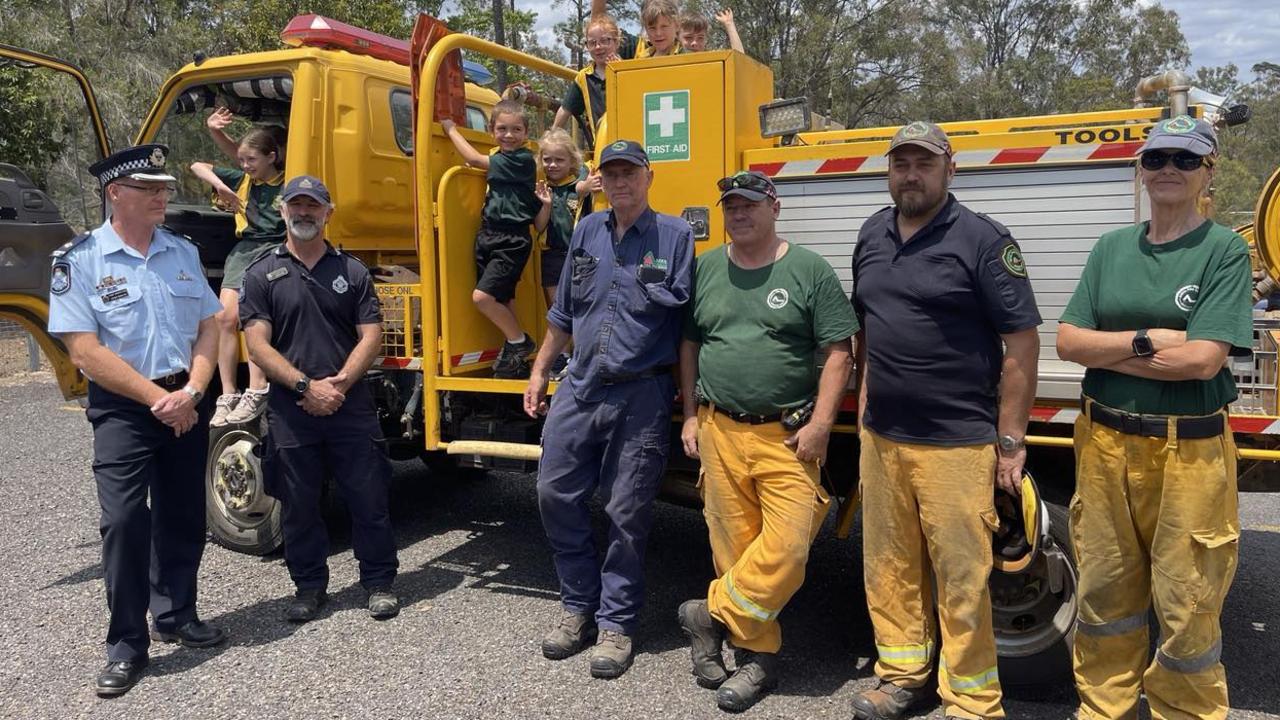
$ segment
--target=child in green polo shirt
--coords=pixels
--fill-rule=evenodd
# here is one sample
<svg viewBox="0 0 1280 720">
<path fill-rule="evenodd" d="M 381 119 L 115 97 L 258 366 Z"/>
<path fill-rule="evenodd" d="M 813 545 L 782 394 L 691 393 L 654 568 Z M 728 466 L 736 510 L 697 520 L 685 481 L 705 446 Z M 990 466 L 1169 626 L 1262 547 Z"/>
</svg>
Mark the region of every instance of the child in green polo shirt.
<svg viewBox="0 0 1280 720">
<path fill-rule="evenodd" d="M 527 147 L 528 121 L 523 105 L 506 99 L 494 107 L 491 124 L 496 147 L 487 155 L 477 152 L 461 133 L 452 120 L 446 118 L 441 121 L 442 128 L 468 165 L 487 170 L 488 191 L 482 213 L 482 224 L 475 241 L 475 255 L 477 266 L 477 282 L 472 298 L 478 310 L 502 332 L 506 340 L 493 364 L 494 378 L 528 378 L 530 370 L 528 358 L 535 348 L 534 340 L 524 332 L 514 312 L 513 303 L 517 286 L 532 248 L 530 226 L 542 205 L 535 193 L 537 166 L 532 151 Z"/>
<path fill-rule="evenodd" d="M 533 222 L 542 239 L 541 266 L 541 283 L 547 307 L 551 307 L 567 259 L 569 244 L 577 219 L 591 212 L 591 192 L 584 166 L 581 152 L 568 132 L 559 128 L 550 128 L 539 140 L 539 154 L 546 182 L 539 182 L 535 191 L 543 206 Z M 552 379 L 559 380 L 567 367 L 568 353 L 562 353 L 552 366 Z"/>
<path fill-rule="evenodd" d="M 255 363 L 249 362 L 249 386 L 243 395 L 237 392 L 237 373 L 239 354 L 239 297 L 245 271 L 252 262 L 284 240 L 285 225 L 280 213 L 279 194 L 283 185 L 284 151 L 283 128 L 256 127 L 244 135 L 237 144 L 224 132 L 235 116 L 224 106 L 215 110 L 205 123 L 216 144 L 239 164 L 240 168 L 218 167 L 206 162 L 195 162 L 190 166 L 193 173 L 214 189 L 216 206 L 235 213 L 235 234 L 238 240 L 225 259 L 219 298 L 223 308 L 218 317 L 220 329 L 218 365 L 222 391 L 216 401 L 215 413 L 210 422 L 211 427 L 248 422 L 260 416 L 266 406 L 267 380 L 264 372 Z"/>
</svg>

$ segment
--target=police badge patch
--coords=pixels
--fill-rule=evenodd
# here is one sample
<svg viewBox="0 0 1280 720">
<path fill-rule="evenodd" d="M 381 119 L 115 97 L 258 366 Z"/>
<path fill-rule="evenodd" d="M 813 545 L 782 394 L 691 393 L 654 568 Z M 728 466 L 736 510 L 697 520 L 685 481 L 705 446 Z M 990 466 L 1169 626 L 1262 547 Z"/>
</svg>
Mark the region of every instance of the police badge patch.
<svg viewBox="0 0 1280 720">
<path fill-rule="evenodd" d="M 349 284 L 345 278 L 339 275 L 333 282 L 331 286 L 334 292 L 339 294 L 343 294 L 349 289 Z"/>
<path fill-rule="evenodd" d="M 55 295 L 63 295 L 71 288 L 70 271 L 69 263 L 61 262 L 53 264 L 50 286 L 50 292 Z"/>
<path fill-rule="evenodd" d="M 1010 244 L 1005 247 L 1001 254 L 1001 262 L 1007 273 L 1015 277 L 1022 278 L 1028 277 L 1025 261 L 1017 246 Z"/>
</svg>

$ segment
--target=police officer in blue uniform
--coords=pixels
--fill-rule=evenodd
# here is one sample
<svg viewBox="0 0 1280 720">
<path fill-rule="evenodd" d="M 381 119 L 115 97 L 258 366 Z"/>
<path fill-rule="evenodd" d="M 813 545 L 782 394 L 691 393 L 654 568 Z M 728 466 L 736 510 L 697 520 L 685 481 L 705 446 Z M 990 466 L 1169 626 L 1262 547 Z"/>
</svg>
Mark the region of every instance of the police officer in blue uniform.
<svg viewBox="0 0 1280 720">
<path fill-rule="evenodd" d="M 166 146 L 146 145 L 124 149 L 91 166 L 110 208 L 108 222 L 54 252 L 48 329 L 62 338 L 73 363 L 90 379 L 87 415 L 95 433 L 93 469 L 102 512 L 103 563 L 110 619 L 107 634 L 107 666 L 96 676 L 95 689 L 100 696 L 117 696 L 133 688 L 147 665 L 150 638 L 204 648 L 223 642 L 226 632 L 199 621 L 196 610 L 197 572 L 205 541 L 204 474 L 210 411 L 203 397 L 215 365 L 218 302 L 204 275 L 195 246 L 162 226 L 174 177 L 165 172 Z M 149 608 L 154 624 L 149 637 L 146 617 Z"/>
<path fill-rule="evenodd" d="M 284 616 L 293 623 L 313 620 L 326 600 L 328 540 L 320 503 L 326 477 L 331 474 L 350 512 L 353 527 L 352 544 L 360 569 L 360 581 L 368 594 L 368 613 L 377 620 L 397 615 L 400 607 L 392 586 L 398 566 L 387 501 L 391 472 L 370 388 L 361 380 L 380 352 L 381 332 L 380 310 L 369 271 L 358 259 L 335 250 L 325 239 L 324 229 L 334 209 L 328 191 L 319 179 L 303 175 L 290 180 L 280 194 L 287 236 L 285 243 L 248 267 L 240 300 L 240 315 L 250 356 L 272 380 L 268 401 L 265 475 L 269 493 L 281 501 L 286 563 L 297 591 Z"/>
<path fill-rule="evenodd" d="M 548 329 L 524 397 L 525 410 L 531 417 L 547 411 L 546 394 L 551 366 L 572 338 L 574 356 L 545 422 L 537 487 L 541 515 L 559 577 L 563 611 L 560 623 L 543 639 L 542 652 L 549 659 L 570 658 L 598 636 L 589 663 L 594 678 L 619 677 L 632 663 L 632 639 L 644 597 L 643 562 L 654 502 L 667 459 L 675 388 L 671 370 L 676 361 L 683 311 L 691 293 L 694 246 L 691 227 L 682 219 L 657 213 L 648 206 L 648 190 L 653 178 L 645 151 L 635 142 L 619 140 L 602 151 L 600 168 L 603 188 L 612 210 L 591 214 L 578 224 L 571 239 L 565 272 L 548 315 Z M 601 559 L 594 544 L 588 500 L 599 488 L 609 521 L 608 544 Z"/>
</svg>

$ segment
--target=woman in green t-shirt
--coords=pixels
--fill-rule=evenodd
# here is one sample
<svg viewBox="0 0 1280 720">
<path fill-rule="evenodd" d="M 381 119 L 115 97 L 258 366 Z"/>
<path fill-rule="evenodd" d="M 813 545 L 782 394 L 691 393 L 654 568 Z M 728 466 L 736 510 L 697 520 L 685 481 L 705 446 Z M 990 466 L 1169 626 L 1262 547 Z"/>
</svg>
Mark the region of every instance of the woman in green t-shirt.
<svg viewBox="0 0 1280 720">
<path fill-rule="evenodd" d="M 1200 202 L 1212 179 L 1217 153 L 1216 135 L 1209 123 L 1183 115 L 1157 123 L 1139 152 L 1140 177 L 1150 200 L 1150 221 L 1105 234 L 1091 252 L 1077 288 L 1060 319 L 1057 347 L 1060 358 L 1085 365 L 1083 410 L 1075 426 L 1076 490 L 1070 507 L 1071 535 L 1079 571 L 1079 611 L 1074 644 L 1075 677 L 1081 701 L 1080 718 L 1135 717 L 1140 694 L 1145 692 L 1155 717 L 1225 718 L 1228 705 L 1219 616 L 1236 567 L 1239 530 L 1235 447 L 1225 408 L 1237 395 L 1234 381 L 1225 364 L 1228 354 L 1248 354 L 1252 348 L 1250 262 L 1246 243 L 1239 235 L 1203 217 Z M 1153 661 L 1148 664 L 1148 610 L 1154 601 L 1163 635 Z"/>
<path fill-rule="evenodd" d="M 213 188 L 217 207 L 235 213 L 235 233 L 237 241 L 225 259 L 219 298 L 224 310 L 218 314 L 220 331 L 218 362 L 221 390 L 210 425 L 214 427 L 252 421 L 266 409 L 267 377 L 256 364 L 249 362 L 249 386 L 243 394 L 237 392 L 237 376 L 239 353 L 239 294 L 245 272 L 250 264 L 284 240 L 285 224 L 280 213 L 280 194 L 284 179 L 284 130 L 275 126 L 253 128 L 236 143 L 224 131 L 234 118 L 228 108 L 217 108 L 205 123 L 216 144 L 239 164 L 239 168 L 218 167 L 206 162 L 195 162 L 190 166 L 193 173 Z"/>
</svg>

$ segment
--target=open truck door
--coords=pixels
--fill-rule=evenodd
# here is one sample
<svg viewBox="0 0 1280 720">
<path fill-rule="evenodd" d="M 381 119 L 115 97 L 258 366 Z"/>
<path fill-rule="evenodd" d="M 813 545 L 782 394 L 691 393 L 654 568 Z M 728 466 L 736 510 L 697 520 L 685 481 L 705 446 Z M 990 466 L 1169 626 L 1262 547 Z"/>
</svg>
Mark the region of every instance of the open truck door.
<svg viewBox="0 0 1280 720">
<path fill-rule="evenodd" d="M 26 171 L 9 162 L 12 158 L 0 158 L 0 318 L 16 322 L 34 336 L 51 364 L 63 395 L 69 399 L 87 394 L 87 381 L 71 363 L 65 346 L 47 332 L 51 253 L 77 234 L 56 203 L 50 189 L 37 186 Z M 109 142 L 93 90 L 84 73 L 71 63 L 35 52 L 0 44 L 0 74 L 54 73 L 65 83 L 67 77 L 77 85 L 84 103 L 91 131 L 90 144 L 98 160 L 109 155 Z M 81 194 L 97 192 L 95 186 L 91 189 L 81 188 Z"/>
</svg>

